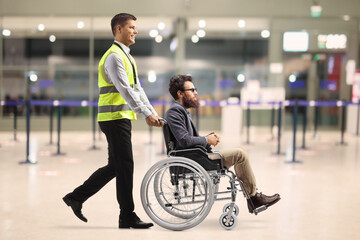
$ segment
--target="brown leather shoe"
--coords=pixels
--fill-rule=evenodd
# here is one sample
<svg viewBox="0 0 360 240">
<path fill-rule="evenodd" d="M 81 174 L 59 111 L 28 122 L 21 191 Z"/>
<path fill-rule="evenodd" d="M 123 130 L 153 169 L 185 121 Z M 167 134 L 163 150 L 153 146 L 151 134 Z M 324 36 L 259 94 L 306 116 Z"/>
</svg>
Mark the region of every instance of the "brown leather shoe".
<svg viewBox="0 0 360 240">
<path fill-rule="evenodd" d="M 250 198 L 253 204 L 254 208 L 255 209 L 261 206 L 265 206 L 268 207 L 274 204 L 280 200 L 281 199 L 279 194 L 275 194 L 271 196 L 268 196 L 264 194 L 260 193 L 256 193 L 255 195 Z"/>
</svg>

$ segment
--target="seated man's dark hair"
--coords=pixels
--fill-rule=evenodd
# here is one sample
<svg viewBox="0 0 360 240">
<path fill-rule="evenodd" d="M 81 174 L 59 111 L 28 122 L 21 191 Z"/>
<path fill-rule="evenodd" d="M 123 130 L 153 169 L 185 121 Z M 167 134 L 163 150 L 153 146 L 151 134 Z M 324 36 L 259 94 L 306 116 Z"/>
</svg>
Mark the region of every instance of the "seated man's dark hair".
<svg viewBox="0 0 360 240">
<path fill-rule="evenodd" d="M 169 91 L 172 96 L 175 100 L 178 100 L 178 96 L 177 93 L 179 90 L 182 91 L 184 90 L 184 84 L 187 80 L 188 81 L 192 82 L 192 77 L 189 75 L 175 75 L 177 76 L 173 76 L 170 80 L 169 87 Z"/>
</svg>

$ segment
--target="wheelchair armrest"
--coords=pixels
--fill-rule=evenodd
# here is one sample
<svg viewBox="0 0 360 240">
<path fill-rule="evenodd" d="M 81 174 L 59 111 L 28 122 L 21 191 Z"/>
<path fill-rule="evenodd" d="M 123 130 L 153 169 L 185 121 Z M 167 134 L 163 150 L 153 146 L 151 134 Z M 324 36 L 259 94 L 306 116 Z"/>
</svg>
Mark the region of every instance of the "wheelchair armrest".
<svg viewBox="0 0 360 240">
<path fill-rule="evenodd" d="M 169 151 L 168 156 L 176 156 L 177 154 L 178 153 L 182 155 L 182 154 L 191 153 L 198 153 L 204 156 L 208 156 L 207 155 L 206 149 L 201 146 L 196 146 L 195 148 L 185 149 L 177 150 L 173 150 Z"/>
<path fill-rule="evenodd" d="M 191 149 L 201 149 L 203 152 L 207 153 L 207 150 L 204 146 L 200 145 L 196 145 Z"/>
<path fill-rule="evenodd" d="M 221 154 L 218 152 L 214 152 L 210 153 L 207 153 L 209 159 L 212 160 L 219 160 L 223 159 Z"/>
<path fill-rule="evenodd" d="M 206 170 L 215 170 L 219 172 L 223 169 L 223 163 L 221 155 L 218 153 L 207 153 L 205 148 L 196 148 L 177 150 L 173 150 L 168 153 L 168 156 L 179 156 L 188 158 L 193 160 L 201 165 Z M 210 156 L 214 157 L 212 158 L 208 157 Z"/>
</svg>

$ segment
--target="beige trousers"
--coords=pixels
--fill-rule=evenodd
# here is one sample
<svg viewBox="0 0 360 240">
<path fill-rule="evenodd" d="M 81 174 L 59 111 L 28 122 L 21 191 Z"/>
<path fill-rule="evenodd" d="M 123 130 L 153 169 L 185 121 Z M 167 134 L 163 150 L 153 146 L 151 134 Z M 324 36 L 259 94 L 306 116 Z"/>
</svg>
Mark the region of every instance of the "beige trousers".
<svg viewBox="0 0 360 240">
<path fill-rule="evenodd" d="M 256 180 L 249 161 L 247 153 L 242 149 L 240 148 L 236 148 L 232 149 L 224 150 L 219 151 L 223 158 L 223 163 L 226 168 L 234 167 L 237 178 L 241 180 L 244 184 L 246 189 L 248 192 L 250 196 L 254 196 L 256 193 Z"/>
</svg>

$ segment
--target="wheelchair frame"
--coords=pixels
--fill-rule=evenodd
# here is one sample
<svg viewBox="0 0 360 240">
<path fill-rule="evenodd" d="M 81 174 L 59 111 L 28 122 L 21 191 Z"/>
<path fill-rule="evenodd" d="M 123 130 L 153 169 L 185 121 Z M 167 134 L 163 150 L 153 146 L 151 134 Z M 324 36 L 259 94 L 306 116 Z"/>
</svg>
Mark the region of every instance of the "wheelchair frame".
<svg viewBox="0 0 360 240">
<path fill-rule="evenodd" d="M 155 163 L 147 172 L 144 177 L 141 186 L 141 199 L 143 207 L 148 216 L 157 224 L 167 229 L 174 230 L 185 230 L 193 227 L 201 223 L 209 213 L 214 201 L 232 200 L 223 207 L 223 212 L 219 218 L 219 222 L 222 227 L 227 230 L 233 229 L 237 224 L 237 216 L 239 213 L 239 209 L 235 202 L 237 196 L 237 192 L 242 192 L 247 201 L 247 205 L 250 213 L 257 214 L 267 209 L 267 206 L 261 206 L 255 209 L 253 204 L 243 182 L 237 178 L 233 172 L 223 167 L 222 157 L 218 152 L 207 153 L 203 147 L 179 150 L 174 150 L 167 124 L 163 128 L 168 158 Z M 227 177 L 229 181 L 229 186 L 226 191 L 219 191 L 220 178 Z M 230 194 L 230 196 L 224 197 L 220 197 L 226 194 Z"/>
</svg>

